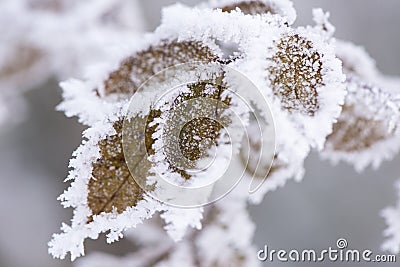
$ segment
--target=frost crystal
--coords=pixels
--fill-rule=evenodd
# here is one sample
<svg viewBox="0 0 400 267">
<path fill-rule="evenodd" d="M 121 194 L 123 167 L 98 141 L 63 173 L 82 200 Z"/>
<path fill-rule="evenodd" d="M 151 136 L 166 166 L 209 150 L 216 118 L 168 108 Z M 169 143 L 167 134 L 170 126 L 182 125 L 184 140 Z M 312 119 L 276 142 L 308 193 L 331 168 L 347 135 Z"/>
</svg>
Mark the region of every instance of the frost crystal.
<svg viewBox="0 0 400 267">
<path fill-rule="evenodd" d="M 384 231 L 384 235 L 387 239 L 385 241 L 382 245 L 382 249 L 389 251 L 396 254 L 400 252 L 400 180 L 396 184 L 397 193 L 398 201 L 396 207 L 389 207 L 383 210 L 381 214 L 384 218 L 386 222 L 387 226 L 386 230 Z"/>
</svg>

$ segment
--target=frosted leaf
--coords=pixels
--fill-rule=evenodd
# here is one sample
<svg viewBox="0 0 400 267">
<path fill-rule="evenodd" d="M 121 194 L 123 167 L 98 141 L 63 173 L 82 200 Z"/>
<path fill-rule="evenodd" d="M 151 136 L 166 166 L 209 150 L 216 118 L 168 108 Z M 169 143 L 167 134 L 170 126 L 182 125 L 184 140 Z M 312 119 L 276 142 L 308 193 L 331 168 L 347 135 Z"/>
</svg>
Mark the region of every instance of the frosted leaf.
<svg viewBox="0 0 400 267">
<path fill-rule="evenodd" d="M 124 59 L 118 69 L 110 74 L 108 79 L 105 81 L 104 90 L 105 95 L 115 93 L 132 94 L 136 92 L 140 85 L 141 85 L 153 75 L 169 67 L 188 62 L 195 61 L 206 63 L 217 60 L 217 57 L 210 48 L 200 42 L 183 41 L 181 42 L 175 40 L 171 41 L 166 41 L 162 40 L 160 44 L 152 45 L 146 49 L 138 52 L 134 55 L 126 59 Z"/>
<path fill-rule="evenodd" d="M 377 169 L 382 161 L 392 159 L 398 152 L 400 148 L 400 144 L 398 136 L 398 127 L 400 120 L 400 106 L 398 100 L 398 92 L 395 87 L 400 88 L 400 83 L 394 79 L 383 76 L 376 67 L 374 61 L 367 53 L 364 48 L 355 45 L 351 43 L 337 40 L 336 43 L 336 50 L 337 56 L 343 61 L 343 68 L 347 78 L 346 84 L 348 92 L 342 113 L 334 127 L 333 133 L 328 137 L 322 157 L 330 159 L 334 163 L 343 160 L 354 165 L 357 171 L 361 171 L 370 164 Z"/>
<path fill-rule="evenodd" d="M 238 186 L 224 199 L 213 206 L 201 209 L 198 197 L 185 189 L 205 184 L 207 188 L 200 197 L 201 204 L 212 197 L 217 187 L 212 183 L 222 167 L 234 165 L 226 174 L 234 173 L 236 169 L 248 171 L 243 178 L 260 177 L 270 170 L 270 174 L 257 192 L 249 197 L 251 202 L 259 203 L 267 192 L 282 186 L 290 179 L 300 180 L 304 173 L 304 160 L 313 146 L 321 149 L 329 133 L 334 149 L 330 156 L 342 149 L 346 155 L 351 151 L 368 149 L 374 143 L 391 140 L 391 149 L 396 149 L 394 141 L 398 132 L 398 96 L 370 85 L 356 75 L 347 77 L 348 96 L 345 103 L 346 90 L 340 62 L 335 55 L 332 36 L 334 30 L 322 10 L 314 10 L 315 27 L 295 28 L 290 27 L 295 17 L 291 1 L 231 1 L 227 0 L 192 8 L 177 4 L 163 9 L 162 23 L 154 33 L 147 35 L 135 44 L 122 33 L 111 40 L 127 44 L 116 48 L 116 53 L 99 58 L 104 64 L 92 70 L 85 80 L 70 80 L 62 84 L 64 101 L 59 107 L 69 116 L 78 116 L 81 122 L 92 127 L 85 133 L 85 140 L 75 153 L 69 178 L 72 182 L 71 187 L 60 197 L 64 206 L 75 208 L 71 226 L 63 225 L 63 234 L 54 235 L 49 250 L 55 257 L 64 258 L 69 251 L 73 259 L 84 254 L 83 240 L 87 238 L 97 239 L 100 233 L 107 232 L 107 241 L 112 242 L 121 238 L 124 231 L 137 226 L 158 212 L 165 223 L 165 231 L 175 241 L 182 241 L 173 245 L 159 232 L 148 238 L 138 237 L 145 244 L 144 249 L 132 255 L 119 259 L 103 257 L 104 261 L 112 265 L 143 266 L 142 257 L 153 266 L 176 266 L 183 261 L 189 266 L 223 267 L 228 263 L 235 266 L 258 266 L 255 250 L 251 243 L 254 227 L 245 209 L 249 191 L 247 184 Z M 245 130 L 249 123 L 249 112 L 230 91 L 252 100 L 257 108 L 270 101 L 276 124 L 276 155 L 270 148 L 264 151 L 260 144 L 271 142 L 274 133 L 265 131 L 262 137 L 256 135 L 252 124 L 246 129 L 250 136 L 250 162 L 245 164 L 239 150 Z M 256 86 L 259 93 L 235 91 L 236 81 L 228 70 L 231 66 L 247 75 Z M 361 133 L 361 147 L 342 137 L 348 134 L 352 136 Z M 185 66 L 188 61 L 205 68 L 193 70 L 193 65 L 179 70 L 175 65 Z M 190 210 L 164 205 L 163 201 L 178 206 L 196 206 Z M 213 168 L 202 171 L 210 159 L 215 160 Z M 332 134 L 333 123 L 338 119 L 343 103 L 344 111 Z M 173 203 L 175 199 L 194 200 L 193 203 Z M 368 161 L 378 162 L 368 157 L 361 157 L 360 166 Z M 233 48 L 228 57 L 222 53 L 230 44 Z M 170 184 L 176 186 L 170 195 L 165 194 Z M 104 263 L 87 260 L 88 266 Z M 108 2 L 94 13 L 101 14 Z M 351 127 L 353 118 L 357 120 L 356 127 Z M 379 157 L 393 152 L 385 150 Z M 376 75 L 376 84 L 383 77 Z M 395 86 L 396 80 L 385 83 Z M 262 150 L 266 156 L 257 158 Z M 270 158 L 275 159 L 271 169 Z M 208 104 L 199 101 L 207 98 Z M 147 252 L 154 249 L 154 256 Z M 234 119 L 234 113 L 242 128 Z"/>
<path fill-rule="evenodd" d="M 144 192 L 135 182 L 130 171 L 127 166 L 122 145 L 122 133 L 123 121 L 118 121 L 113 124 L 116 134 L 107 137 L 98 143 L 101 157 L 96 160 L 92 165 L 92 177 L 88 184 L 88 205 L 92 212 L 92 215 L 98 215 L 103 212 L 109 213 L 114 212 L 121 213 L 129 207 L 135 206 L 139 201 L 143 200 Z M 134 175 L 147 176 L 150 168 L 150 162 L 147 161 L 146 152 L 146 148 L 144 143 L 137 143 L 135 147 L 132 147 L 133 153 L 125 152 L 129 155 L 134 154 L 136 160 L 132 164 L 137 165 L 137 171 Z M 145 126 L 146 119 L 138 117 L 129 122 L 132 136 L 133 139 Z M 146 138 L 151 140 L 151 131 Z"/>
<path fill-rule="evenodd" d="M 263 91 L 269 101 L 275 106 L 280 106 L 281 111 L 277 110 L 276 112 L 285 112 L 298 130 L 308 139 L 311 146 L 322 149 L 326 136 L 331 133 L 333 123 L 340 113 L 346 92 L 344 84 L 345 77 L 342 72 L 340 61 L 335 56 L 332 40 L 326 38 L 325 33 L 315 28 L 301 28 L 293 29 L 283 25 L 273 31 L 264 30 L 248 47 L 244 57 L 234 64 L 256 83 Z"/>
<path fill-rule="evenodd" d="M 223 12 L 230 12 L 234 10 L 238 9 L 245 14 L 250 14 L 252 15 L 269 13 L 272 14 L 277 14 L 282 16 L 286 18 L 291 25 L 296 19 L 296 12 L 293 7 L 293 3 L 289 0 L 274 0 L 270 1 L 266 0 L 211 0 L 210 2 L 213 7 L 222 9 Z"/>
<path fill-rule="evenodd" d="M 158 93 L 165 93 L 163 86 L 171 86 L 169 79 L 166 85 L 153 87 L 151 82 L 143 87 L 143 91 L 137 92 L 134 97 L 138 97 L 141 101 L 140 105 L 133 105 L 134 109 L 125 120 L 123 126 L 120 118 L 127 106 L 123 105 L 114 107 L 113 113 L 108 115 L 108 121 L 118 118 L 113 122 L 99 121 L 88 131 L 95 136 L 87 136 L 88 141 L 83 144 L 81 150 L 87 149 L 88 144 L 92 144 L 92 149 L 99 153 L 94 157 L 88 158 L 89 153 L 77 153 L 76 164 L 68 179 L 74 180 L 73 185 L 61 196 L 64 206 L 76 208 L 72 226 L 64 228 L 65 233 L 55 236 L 50 245 L 50 252 L 57 257 L 64 257 L 69 250 L 73 259 L 83 253 L 83 240 L 88 237 L 97 238 L 99 233 L 109 230 L 108 241 L 112 242 L 122 237 L 122 231 L 129 228 L 134 227 L 145 219 L 149 218 L 157 211 L 162 212 L 161 216 L 166 222 L 166 230 L 174 240 L 182 239 L 188 227 L 201 228 L 202 208 L 181 210 L 164 205 L 148 197 L 144 192 L 164 192 L 159 183 L 147 178 L 152 176 L 156 166 L 151 159 L 152 154 L 156 155 L 157 128 L 160 123 L 173 124 L 174 120 L 164 121 L 162 115 L 168 113 L 167 106 L 161 105 L 157 108 L 145 108 Z M 208 82 L 194 82 L 183 88 L 184 92 L 178 90 L 176 97 L 172 98 L 174 105 L 186 101 L 199 98 L 218 101 L 219 105 L 210 106 L 213 115 L 223 112 L 226 107 L 230 107 L 230 99 L 216 81 L 216 87 L 212 88 L 212 79 Z M 185 142 L 180 143 L 189 150 L 184 150 L 198 161 L 197 147 L 187 147 Z M 187 138 L 194 139 L 193 132 L 197 126 L 185 134 L 185 130 L 180 137 L 183 141 Z M 209 138 L 220 139 L 216 133 L 221 130 L 212 126 Z M 70 238 L 75 242 L 60 248 L 62 242 Z M 136 216 L 134 220 L 127 222 L 125 217 Z M 87 168 L 83 174 L 80 170 L 81 164 Z M 222 78 L 213 72 L 209 75 L 217 76 L 221 83 Z M 71 248 L 79 242 L 79 250 Z M 143 112 L 148 113 L 147 117 L 138 114 Z M 107 133 L 108 127 L 112 127 L 111 133 Z M 96 230 L 87 233 L 87 228 Z M 202 106 L 203 110 L 208 110 L 207 106 Z M 87 198 L 82 197 L 83 193 L 87 194 Z M 105 224 L 98 226 L 99 221 Z M 122 126 L 126 129 L 124 134 Z M 205 76 L 204 71 L 199 70 Z"/>
<path fill-rule="evenodd" d="M 395 187 L 397 191 L 397 199 L 398 197 L 397 203 L 395 207 L 389 207 L 385 209 L 381 212 L 382 217 L 386 220 L 387 227 L 384 232 L 386 239 L 382 245 L 382 250 L 389 251 L 396 254 L 400 252 L 400 181 L 398 181 Z"/>
<path fill-rule="evenodd" d="M 319 109 L 319 105 L 317 88 L 322 85 L 322 64 L 321 59 L 322 55 L 317 51 L 312 51 L 313 46 L 311 41 L 296 34 L 294 35 L 286 36 L 281 39 L 277 45 L 277 51 L 272 60 L 275 64 L 269 70 L 271 77 L 271 85 L 275 95 L 281 99 L 282 107 L 292 112 L 299 112 L 312 117 Z"/>
<path fill-rule="evenodd" d="M 240 178 L 240 172 L 231 176 L 225 175 L 225 171 L 230 167 L 230 159 L 233 155 L 238 153 L 245 126 L 248 120 L 249 107 L 244 104 L 243 100 L 235 95 L 234 86 L 226 86 L 223 76 L 227 73 L 219 71 L 211 72 L 214 76 L 198 82 L 191 82 L 183 86 L 172 87 L 176 89 L 164 93 L 161 101 L 157 102 L 156 107 L 162 111 L 161 116 L 156 120 L 159 124 L 154 135 L 155 141 L 153 146 L 154 154 L 149 157 L 154 164 L 153 171 L 158 174 L 154 177 L 164 193 L 155 197 L 176 206 L 194 207 L 211 202 L 223 196 L 237 181 L 235 177 Z M 246 86 L 243 90 L 252 89 Z"/>
<path fill-rule="evenodd" d="M 272 63 L 268 68 L 268 77 L 273 94 L 280 99 L 281 107 L 289 112 L 296 124 L 300 124 L 304 135 L 311 141 L 311 145 L 321 149 L 326 136 L 332 131 L 332 124 L 340 113 L 340 105 L 343 104 L 346 91 L 343 83 L 344 77 L 341 70 L 340 63 L 335 57 L 332 45 L 316 33 L 311 32 L 305 33 L 303 29 L 296 31 L 283 36 L 276 45 L 277 50 L 271 58 Z"/>
<path fill-rule="evenodd" d="M 361 171 L 370 164 L 377 169 L 383 160 L 390 160 L 397 154 L 400 149 L 399 127 L 400 123 L 400 110 L 398 105 L 393 100 L 393 96 L 385 92 L 377 85 L 367 83 L 348 73 L 347 86 L 349 92 L 342 113 L 334 127 L 333 133 L 327 139 L 322 157 L 330 159 L 334 163 L 343 160 L 354 165 L 357 171 Z"/>
<path fill-rule="evenodd" d="M 84 254 L 83 240 L 87 238 L 97 239 L 100 233 L 110 231 L 107 235 L 107 241 L 112 242 L 122 237 L 122 231 L 133 227 L 149 218 L 158 210 L 162 208 L 161 204 L 146 196 L 141 189 L 135 182 L 127 168 L 122 152 L 121 137 L 121 130 L 118 122 L 107 125 L 98 125 L 86 131 L 84 136 L 87 140 L 74 153 L 75 158 L 71 160 L 70 165 L 72 169 L 67 179 L 72 181 L 71 187 L 60 196 L 64 206 L 75 208 L 71 226 L 63 225 L 61 234 L 55 234 L 49 244 L 49 252 L 55 257 L 64 258 L 70 251 L 72 260 Z M 143 163 L 137 166 L 139 171 L 134 175 L 146 175 L 150 167 Z M 134 123 L 138 123 L 137 127 L 146 120 L 139 117 Z M 140 147 L 136 152 L 140 155 Z"/>
</svg>

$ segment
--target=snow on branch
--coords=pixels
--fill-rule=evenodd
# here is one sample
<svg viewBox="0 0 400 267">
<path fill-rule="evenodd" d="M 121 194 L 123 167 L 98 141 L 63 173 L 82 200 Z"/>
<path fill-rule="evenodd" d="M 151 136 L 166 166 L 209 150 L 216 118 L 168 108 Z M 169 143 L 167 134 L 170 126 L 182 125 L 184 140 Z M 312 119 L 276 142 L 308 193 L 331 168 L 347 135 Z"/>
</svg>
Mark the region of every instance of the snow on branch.
<svg viewBox="0 0 400 267">
<path fill-rule="evenodd" d="M 84 133 L 81 146 L 74 152 L 67 181 L 72 184 L 59 198 L 64 206 L 75 209 L 71 225 L 62 224 L 61 234 L 55 234 L 49 244 L 49 252 L 55 257 L 64 259 L 69 252 L 73 260 L 84 254 L 84 239 L 97 239 L 100 233 L 106 233 L 108 243 L 114 242 L 125 235 L 143 242 L 143 248 L 135 253 L 122 258 L 99 254 L 80 261 L 77 266 L 177 266 L 183 261 L 189 266 L 225 266 L 228 261 L 234 266 L 258 266 L 252 242 L 254 227 L 247 212 L 247 203 L 260 203 L 266 193 L 281 187 L 290 179 L 300 181 L 304 175 L 304 161 L 313 148 L 333 162 L 344 159 L 360 171 L 370 164 L 377 168 L 382 160 L 390 159 L 400 150 L 400 92 L 398 79 L 381 75 L 364 50 L 333 38 L 334 28 L 328 19 L 330 15 L 317 8 L 313 11 L 315 26 L 293 27 L 296 13 L 290 1 L 223 0 L 209 2 L 193 7 L 177 4 L 162 9 L 162 24 L 153 32 L 134 42 L 123 34 L 112 40 L 121 43 L 112 53 L 106 53 L 84 78 L 62 81 L 63 101 L 57 108 L 89 127 Z M 387 233 L 396 240 L 396 213 L 390 208 L 383 213 L 391 226 Z M 100 14 L 111 2 L 103 0 L 93 12 Z M 141 234 L 140 229 L 153 232 L 151 236 Z M 167 235 L 162 231 L 152 231 L 163 227 Z M 85 47 L 80 42 L 72 45 Z"/>
</svg>

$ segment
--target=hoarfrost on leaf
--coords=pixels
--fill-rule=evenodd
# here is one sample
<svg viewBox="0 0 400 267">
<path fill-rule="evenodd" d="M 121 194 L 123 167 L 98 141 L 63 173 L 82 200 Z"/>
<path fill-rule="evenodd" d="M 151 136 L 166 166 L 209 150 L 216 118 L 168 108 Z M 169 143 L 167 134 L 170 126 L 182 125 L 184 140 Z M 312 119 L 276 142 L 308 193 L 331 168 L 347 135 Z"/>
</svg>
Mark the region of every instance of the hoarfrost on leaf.
<svg viewBox="0 0 400 267">
<path fill-rule="evenodd" d="M 333 128 L 333 133 L 328 136 L 324 151 L 321 154 L 323 158 L 329 159 L 334 163 L 343 160 L 353 165 L 357 171 L 361 171 L 371 164 L 376 170 L 383 160 L 390 160 L 397 154 L 400 149 L 399 127 L 400 123 L 400 106 L 397 100 L 398 96 L 393 90 L 387 88 L 386 77 L 382 76 L 376 68 L 372 59 L 366 54 L 365 50 L 348 43 L 339 41 L 337 44 L 337 53 L 340 59 L 342 59 L 345 72 L 347 77 L 346 84 L 348 92 L 341 116 L 338 119 Z M 400 87 L 400 83 L 396 84 Z"/>
</svg>

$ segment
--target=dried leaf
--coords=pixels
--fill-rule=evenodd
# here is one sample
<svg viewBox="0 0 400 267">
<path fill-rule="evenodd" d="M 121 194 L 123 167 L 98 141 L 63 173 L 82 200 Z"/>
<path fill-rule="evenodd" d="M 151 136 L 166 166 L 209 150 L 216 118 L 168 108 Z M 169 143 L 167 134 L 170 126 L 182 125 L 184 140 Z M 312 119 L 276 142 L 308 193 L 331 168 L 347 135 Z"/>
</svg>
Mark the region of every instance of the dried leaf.
<svg viewBox="0 0 400 267">
<path fill-rule="evenodd" d="M 297 111 L 306 115 L 313 116 L 319 109 L 318 95 L 317 88 L 323 84 L 321 56 L 320 52 L 313 50 L 313 43 L 305 38 L 295 34 L 296 35 L 286 36 L 280 39 L 277 45 L 278 50 L 272 59 L 275 64 L 269 68 L 271 84 L 274 93 L 281 101 L 282 107 L 290 111 Z"/>
<path fill-rule="evenodd" d="M 176 172 L 186 179 L 192 178 L 185 170 L 195 168 L 198 161 L 209 156 L 209 149 L 214 146 L 218 146 L 218 139 L 224 126 L 229 125 L 229 117 L 224 112 L 229 108 L 231 99 L 223 96 L 226 89 L 226 85 L 222 83 L 222 76 L 213 81 L 202 81 L 188 85 L 189 92 L 182 93 L 175 98 L 166 116 L 166 122 L 163 128 L 163 138 L 164 142 L 163 149 L 172 172 Z M 192 114 L 196 114 L 196 118 L 191 118 Z"/>
<path fill-rule="evenodd" d="M 142 83 L 158 72 L 162 71 L 166 68 L 182 63 L 198 61 L 207 63 L 215 61 L 218 57 L 214 54 L 210 48 L 200 42 L 188 41 L 184 41 L 180 42 L 176 41 L 162 41 L 160 44 L 151 46 L 145 50 L 139 52 L 123 61 L 120 66 L 119 69 L 111 73 L 105 83 L 105 94 L 107 95 L 116 93 L 121 94 L 131 94 L 135 93 Z"/>
<path fill-rule="evenodd" d="M 154 132 L 155 126 L 149 127 L 149 123 L 160 113 L 156 110 L 152 110 L 149 116 L 143 117 L 138 116 L 128 120 L 115 122 L 113 126 L 117 134 L 107 137 L 99 142 L 100 151 L 101 157 L 97 159 L 93 164 L 92 178 L 89 182 L 88 204 L 92 212 L 92 215 L 97 215 L 103 212 L 115 212 L 120 213 L 126 210 L 126 208 L 135 206 L 137 202 L 143 199 L 144 191 L 136 181 L 132 175 L 136 175 L 142 177 L 148 176 L 151 165 L 147 158 L 150 152 L 152 154 L 151 148 L 153 141 L 151 136 Z M 130 131 L 125 132 L 124 138 L 129 138 L 129 149 L 123 149 L 122 140 L 123 133 L 122 132 L 123 126 Z M 147 129 L 143 137 L 143 129 Z M 128 168 L 127 163 L 132 167 Z"/>
<path fill-rule="evenodd" d="M 400 148 L 399 130 L 400 114 L 398 108 L 393 99 L 393 96 L 384 91 L 380 86 L 366 82 L 361 77 L 348 74 L 347 81 L 348 93 L 342 113 L 333 127 L 333 131 L 327 138 L 324 150 L 321 154 L 323 158 L 328 158 L 334 163 L 343 160 L 353 165 L 357 171 L 361 171 L 370 164 L 376 169 L 383 160 L 390 160 L 393 156 L 397 154 Z"/>
<path fill-rule="evenodd" d="M 334 124 L 333 133 L 327 137 L 327 142 L 331 143 L 333 149 L 339 151 L 352 152 L 361 151 L 369 148 L 378 142 L 392 137 L 394 133 L 387 133 L 387 127 L 384 121 L 380 120 L 375 120 L 362 116 L 362 114 L 357 114 L 354 109 L 354 105 L 345 105 L 343 108 L 342 114 L 339 118 L 337 123 Z"/>
</svg>

